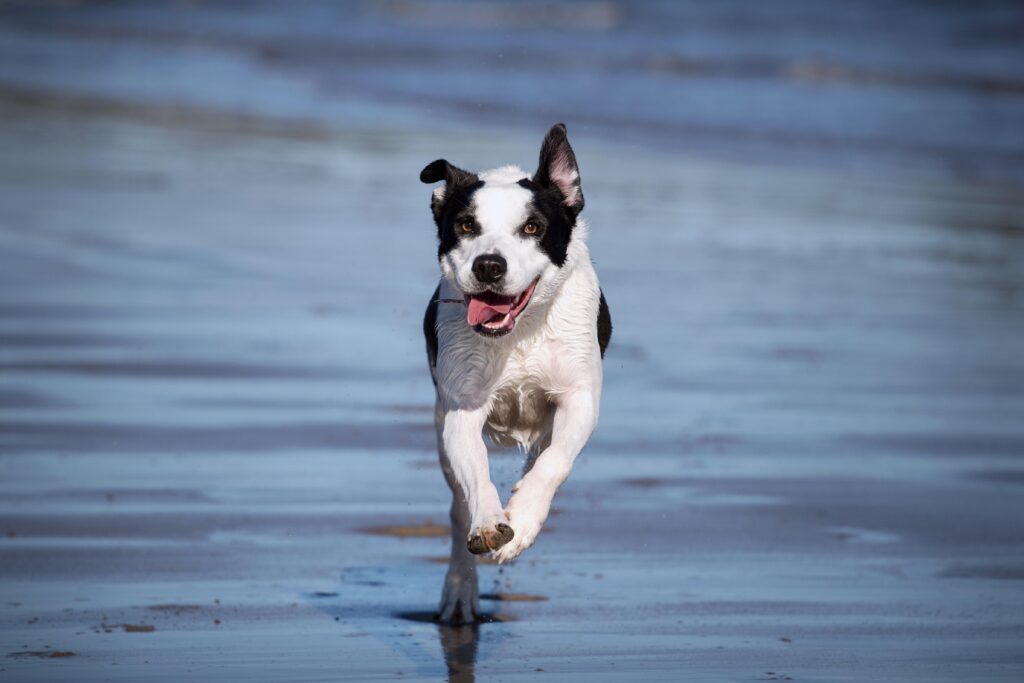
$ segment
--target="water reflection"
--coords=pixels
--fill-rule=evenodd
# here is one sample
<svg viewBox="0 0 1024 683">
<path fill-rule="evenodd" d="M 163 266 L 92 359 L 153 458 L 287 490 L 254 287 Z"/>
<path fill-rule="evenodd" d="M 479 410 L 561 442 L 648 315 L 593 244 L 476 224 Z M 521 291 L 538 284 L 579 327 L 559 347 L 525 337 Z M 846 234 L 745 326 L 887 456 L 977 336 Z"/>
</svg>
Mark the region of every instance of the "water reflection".
<svg viewBox="0 0 1024 683">
<path fill-rule="evenodd" d="M 475 681 L 475 668 L 481 624 L 496 624 L 513 620 L 508 614 L 482 614 L 476 622 L 464 624 L 447 624 L 439 621 L 435 612 L 402 612 L 395 615 L 399 618 L 424 623 L 432 623 L 437 629 L 440 644 L 448 674 L 448 681 L 466 683 Z"/>
<path fill-rule="evenodd" d="M 453 683 L 472 683 L 475 679 L 475 665 L 478 647 L 479 623 L 452 625 L 438 623 L 439 637 L 448 672 L 448 680 Z"/>
</svg>

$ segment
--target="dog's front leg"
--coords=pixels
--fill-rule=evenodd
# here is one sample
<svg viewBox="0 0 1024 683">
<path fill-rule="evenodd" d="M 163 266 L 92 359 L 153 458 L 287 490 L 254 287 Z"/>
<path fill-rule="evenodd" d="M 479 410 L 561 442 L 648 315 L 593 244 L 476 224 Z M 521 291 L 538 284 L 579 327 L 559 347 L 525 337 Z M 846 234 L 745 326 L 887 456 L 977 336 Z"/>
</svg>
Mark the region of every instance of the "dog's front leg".
<svg viewBox="0 0 1024 683">
<path fill-rule="evenodd" d="M 466 541 L 471 525 L 469 507 L 462 489 L 453 472 L 443 445 L 440 422 L 438 422 L 438 443 L 441 466 L 447 482 L 452 492 L 452 502 L 450 510 L 451 534 L 451 546 L 450 559 L 438 612 L 439 619 L 443 622 L 474 622 L 480 613 L 478 593 L 478 579 L 475 556 L 468 551 Z"/>
<path fill-rule="evenodd" d="M 550 445 L 538 456 L 529 470 L 513 488 L 513 493 L 506 510 L 514 532 L 513 540 L 495 552 L 496 559 L 501 563 L 513 560 L 533 544 L 550 510 L 551 503 L 556 492 L 568 476 L 574 461 L 583 448 L 595 428 L 597 419 L 597 400 L 594 393 L 588 390 L 579 390 L 562 395 L 556 405 Z"/>
<path fill-rule="evenodd" d="M 482 433 L 487 413 L 486 407 L 472 409 L 456 409 L 445 412 L 442 434 L 443 446 L 451 471 L 465 498 L 470 518 L 470 528 L 465 545 L 472 554 L 481 554 L 500 548 L 513 539 L 513 531 L 504 512 L 496 488 L 490 479 L 487 452 Z"/>
</svg>

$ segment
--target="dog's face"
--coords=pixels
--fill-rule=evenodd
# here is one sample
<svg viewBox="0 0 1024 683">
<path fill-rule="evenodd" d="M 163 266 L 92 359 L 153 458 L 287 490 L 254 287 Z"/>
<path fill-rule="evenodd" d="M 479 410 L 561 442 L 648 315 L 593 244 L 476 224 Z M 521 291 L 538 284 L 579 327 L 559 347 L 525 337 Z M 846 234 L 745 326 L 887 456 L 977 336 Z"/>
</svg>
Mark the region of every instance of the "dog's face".
<svg viewBox="0 0 1024 683">
<path fill-rule="evenodd" d="M 584 204 L 577 164 L 563 124 L 551 128 L 542 145 L 538 170 L 532 177 L 515 167 L 503 167 L 477 175 L 458 168 L 441 159 L 429 164 L 419 176 L 425 184 L 445 180 L 445 185 L 433 192 L 431 207 L 438 232 L 441 273 L 466 297 L 468 323 L 479 335 L 498 337 L 513 332 L 518 317 L 530 306 L 542 305 L 551 294 L 551 285 L 565 265 L 577 218 Z"/>
</svg>

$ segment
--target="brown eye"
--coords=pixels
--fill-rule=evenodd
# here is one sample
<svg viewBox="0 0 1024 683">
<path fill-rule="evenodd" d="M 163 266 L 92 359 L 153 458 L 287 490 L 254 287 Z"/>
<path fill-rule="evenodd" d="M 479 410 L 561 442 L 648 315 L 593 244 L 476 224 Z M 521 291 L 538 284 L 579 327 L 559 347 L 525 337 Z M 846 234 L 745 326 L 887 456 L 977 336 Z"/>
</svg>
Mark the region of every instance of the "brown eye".
<svg viewBox="0 0 1024 683">
<path fill-rule="evenodd" d="M 528 235 L 533 235 L 537 234 L 539 230 L 538 226 L 534 223 L 530 222 L 531 223 L 526 223 L 523 227 L 523 232 Z"/>
<path fill-rule="evenodd" d="M 471 234 L 474 230 L 474 223 L 470 220 L 459 221 L 456 225 L 456 228 L 459 233 L 466 234 Z"/>
</svg>

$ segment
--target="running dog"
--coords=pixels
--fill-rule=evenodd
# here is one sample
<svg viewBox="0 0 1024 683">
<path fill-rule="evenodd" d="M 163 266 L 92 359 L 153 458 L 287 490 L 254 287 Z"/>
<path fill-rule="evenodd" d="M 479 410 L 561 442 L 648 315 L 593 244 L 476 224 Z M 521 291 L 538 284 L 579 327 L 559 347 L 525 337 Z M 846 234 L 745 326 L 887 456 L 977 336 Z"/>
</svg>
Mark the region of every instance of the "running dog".
<svg viewBox="0 0 1024 683">
<path fill-rule="evenodd" d="M 533 544 L 547 517 L 554 496 L 597 424 L 602 383 L 602 357 L 612 334 L 611 318 L 586 246 L 587 226 L 580 214 L 585 204 L 576 159 L 563 124 L 554 125 L 542 143 L 538 170 L 531 176 L 513 165 L 475 174 L 438 159 L 425 167 L 419 177 L 425 183 L 445 182 L 432 192 L 431 207 L 439 242 L 440 282 L 425 312 L 424 327 L 429 364 L 436 391 L 435 422 L 441 467 L 453 494 L 451 516 L 452 549 L 439 611 L 441 621 L 474 621 L 479 614 L 476 555 L 492 553 L 499 563 L 513 560 Z M 524 473 L 504 508 L 490 476 L 484 434 L 498 446 L 518 445 L 528 453 Z"/>
</svg>

